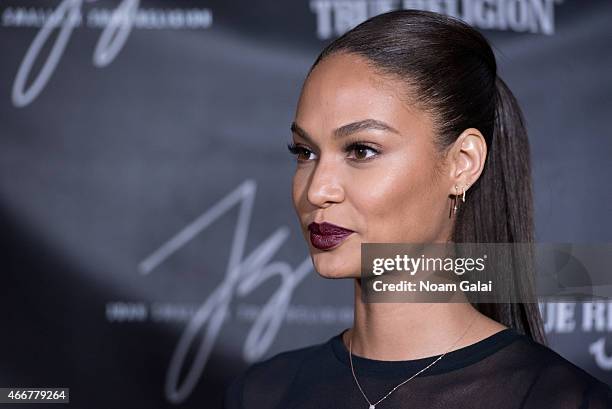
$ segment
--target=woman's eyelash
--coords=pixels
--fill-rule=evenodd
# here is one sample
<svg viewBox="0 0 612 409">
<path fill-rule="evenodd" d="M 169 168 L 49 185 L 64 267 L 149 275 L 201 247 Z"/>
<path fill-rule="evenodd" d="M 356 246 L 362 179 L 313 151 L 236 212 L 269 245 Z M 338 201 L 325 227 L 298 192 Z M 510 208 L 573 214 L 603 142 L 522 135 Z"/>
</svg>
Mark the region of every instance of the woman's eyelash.
<svg viewBox="0 0 612 409">
<path fill-rule="evenodd" d="M 294 154 L 298 153 L 296 152 L 297 146 L 293 143 L 289 142 L 288 144 L 287 142 L 287 148 L 290 153 Z"/>
<path fill-rule="evenodd" d="M 287 146 L 289 152 L 295 155 L 302 153 L 303 150 L 307 150 L 307 149 L 294 143 L 288 143 Z"/>
<path fill-rule="evenodd" d="M 380 153 L 379 150 L 371 146 L 364 142 L 360 141 L 353 141 L 348 143 L 342 148 L 345 152 L 349 153 L 359 149 L 367 149 L 373 151 L 376 155 Z M 287 143 L 287 147 L 290 153 L 294 155 L 298 155 L 305 152 L 313 152 L 304 146 L 300 145 L 291 142 Z M 371 158 L 358 159 L 356 160 L 367 160 Z"/>
<path fill-rule="evenodd" d="M 346 152 L 350 152 L 355 150 L 359 148 L 363 148 L 368 149 L 376 153 L 376 154 L 380 153 L 377 149 L 371 146 L 364 142 L 360 141 L 353 141 L 355 142 L 350 142 L 345 145 L 344 150 Z"/>
</svg>

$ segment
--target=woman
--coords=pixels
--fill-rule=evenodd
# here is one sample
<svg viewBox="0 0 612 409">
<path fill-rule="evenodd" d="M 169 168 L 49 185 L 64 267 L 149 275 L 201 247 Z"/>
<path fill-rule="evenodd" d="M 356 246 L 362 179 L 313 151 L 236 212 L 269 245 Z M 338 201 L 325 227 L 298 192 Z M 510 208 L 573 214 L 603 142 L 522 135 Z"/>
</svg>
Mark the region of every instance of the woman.
<svg viewBox="0 0 612 409">
<path fill-rule="evenodd" d="M 326 278 L 355 278 L 354 325 L 321 344 L 285 352 L 250 367 L 227 388 L 225 408 L 353 408 L 611 408 L 610 388 L 546 347 L 537 303 L 492 304 L 450 303 L 364 303 L 361 297 L 360 244 L 369 242 L 426 243 L 466 242 L 487 243 L 533 242 L 533 233 L 528 140 L 519 105 L 503 81 L 497 76 L 496 59 L 485 37 L 461 21 L 431 12 L 404 10 L 382 14 L 367 20 L 330 44 L 315 61 L 303 86 L 292 128 L 293 140 L 288 149 L 298 158 L 293 184 L 293 200 L 317 273 Z M 519 291 L 533 294 L 533 288 L 524 282 Z M 518 267 L 523 260 L 512 260 Z"/>
</svg>

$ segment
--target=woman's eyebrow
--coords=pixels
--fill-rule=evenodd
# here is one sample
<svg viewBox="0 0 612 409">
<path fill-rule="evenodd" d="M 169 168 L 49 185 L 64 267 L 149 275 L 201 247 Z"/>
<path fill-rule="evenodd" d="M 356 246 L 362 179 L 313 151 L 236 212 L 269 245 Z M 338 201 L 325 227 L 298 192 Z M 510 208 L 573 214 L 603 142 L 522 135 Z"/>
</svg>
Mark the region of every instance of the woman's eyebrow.
<svg viewBox="0 0 612 409">
<path fill-rule="evenodd" d="M 291 131 L 311 143 L 314 143 L 314 141 L 307 132 L 294 122 L 292 122 L 290 127 Z"/>
<path fill-rule="evenodd" d="M 360 131 L 370 129 L 381 130 L 399 134 L 399 132 L 394 128 L 382 121 L 373 119 L 365 119 L 344 125 L 334 130 L 333 134 L 334 138 L 342 138 Z M 294 122 L 291 123 L 291 131 L 310 142 L 313 143 L 313 139 L 307 132 Z"/>
<path fill-rule="evenodd" d="M 367 119 L 344 125 L 338 128 L 334 132 L 334 138 L 341 138 L 360 131 L 370 129 L 381 130 L 399 134 L 399 132 L 395 129 L 389 125 L 382 121 L 377 120 L 373 119 Z"/>
</svg>

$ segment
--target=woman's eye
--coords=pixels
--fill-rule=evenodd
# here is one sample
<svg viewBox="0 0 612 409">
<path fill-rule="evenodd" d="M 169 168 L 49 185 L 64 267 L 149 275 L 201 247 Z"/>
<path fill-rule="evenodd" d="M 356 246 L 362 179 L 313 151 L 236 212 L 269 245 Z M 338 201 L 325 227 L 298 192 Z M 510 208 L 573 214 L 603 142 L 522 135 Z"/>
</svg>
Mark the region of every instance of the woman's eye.
<svg viewBox="0 0 612 409">
<path fill-rule="evenodd" d="M 305 161 L 310 160 L 310 159 L 309 155 L 313 153 L 308 149 L 303 146 L 294 144 L 295 143 L 289 143 L 287 146 L 290 153 L 296 156 L 297 161 Z"/>
<path fill-rule="evenodd" d="M 369 146 L 359 143 L 355 143 L 350 145 L 346 148 L 347 152 L 355 152 L 355 159 L 360 160 L 364 160 L 369 159 L 378 154 L 379 152 L 375 149 Z M 373 154 L 368 154 L 369 151 Z"/>
<path fill-rule="evenodd" d="M 363 161 L 370 159 L 379 154 L 378 150 L 362 143 L 351 143 L 344 148 L 344 151 L 350 155 L 352 160 Z M 296 156 L 297 160 L 302 162 L 312 160 L 314 155 L 312 151 L 304 146 L 293 143 L 288 143 L 287 147 L 290 153 Z"/>
</svg>

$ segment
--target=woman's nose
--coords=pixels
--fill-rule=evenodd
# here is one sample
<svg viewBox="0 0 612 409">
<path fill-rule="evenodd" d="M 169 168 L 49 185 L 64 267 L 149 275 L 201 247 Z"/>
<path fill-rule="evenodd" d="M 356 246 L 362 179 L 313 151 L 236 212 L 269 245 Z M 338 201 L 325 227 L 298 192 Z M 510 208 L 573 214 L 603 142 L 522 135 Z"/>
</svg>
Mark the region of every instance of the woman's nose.
<svg viewBox="0 0 612 409">
<path fill-rule="evenodd" d="M 342 183 L 341 171 L 338 169 L 337 165 L 330 161 L 327 162 L 319 161 L 311 177 L 308 188 L 307 197 L 309 202 L 313 205 L 319 207 L 326 207 L 333 203 L 337 203 L 344 200 L 344 190 Z"/>
</svg>

